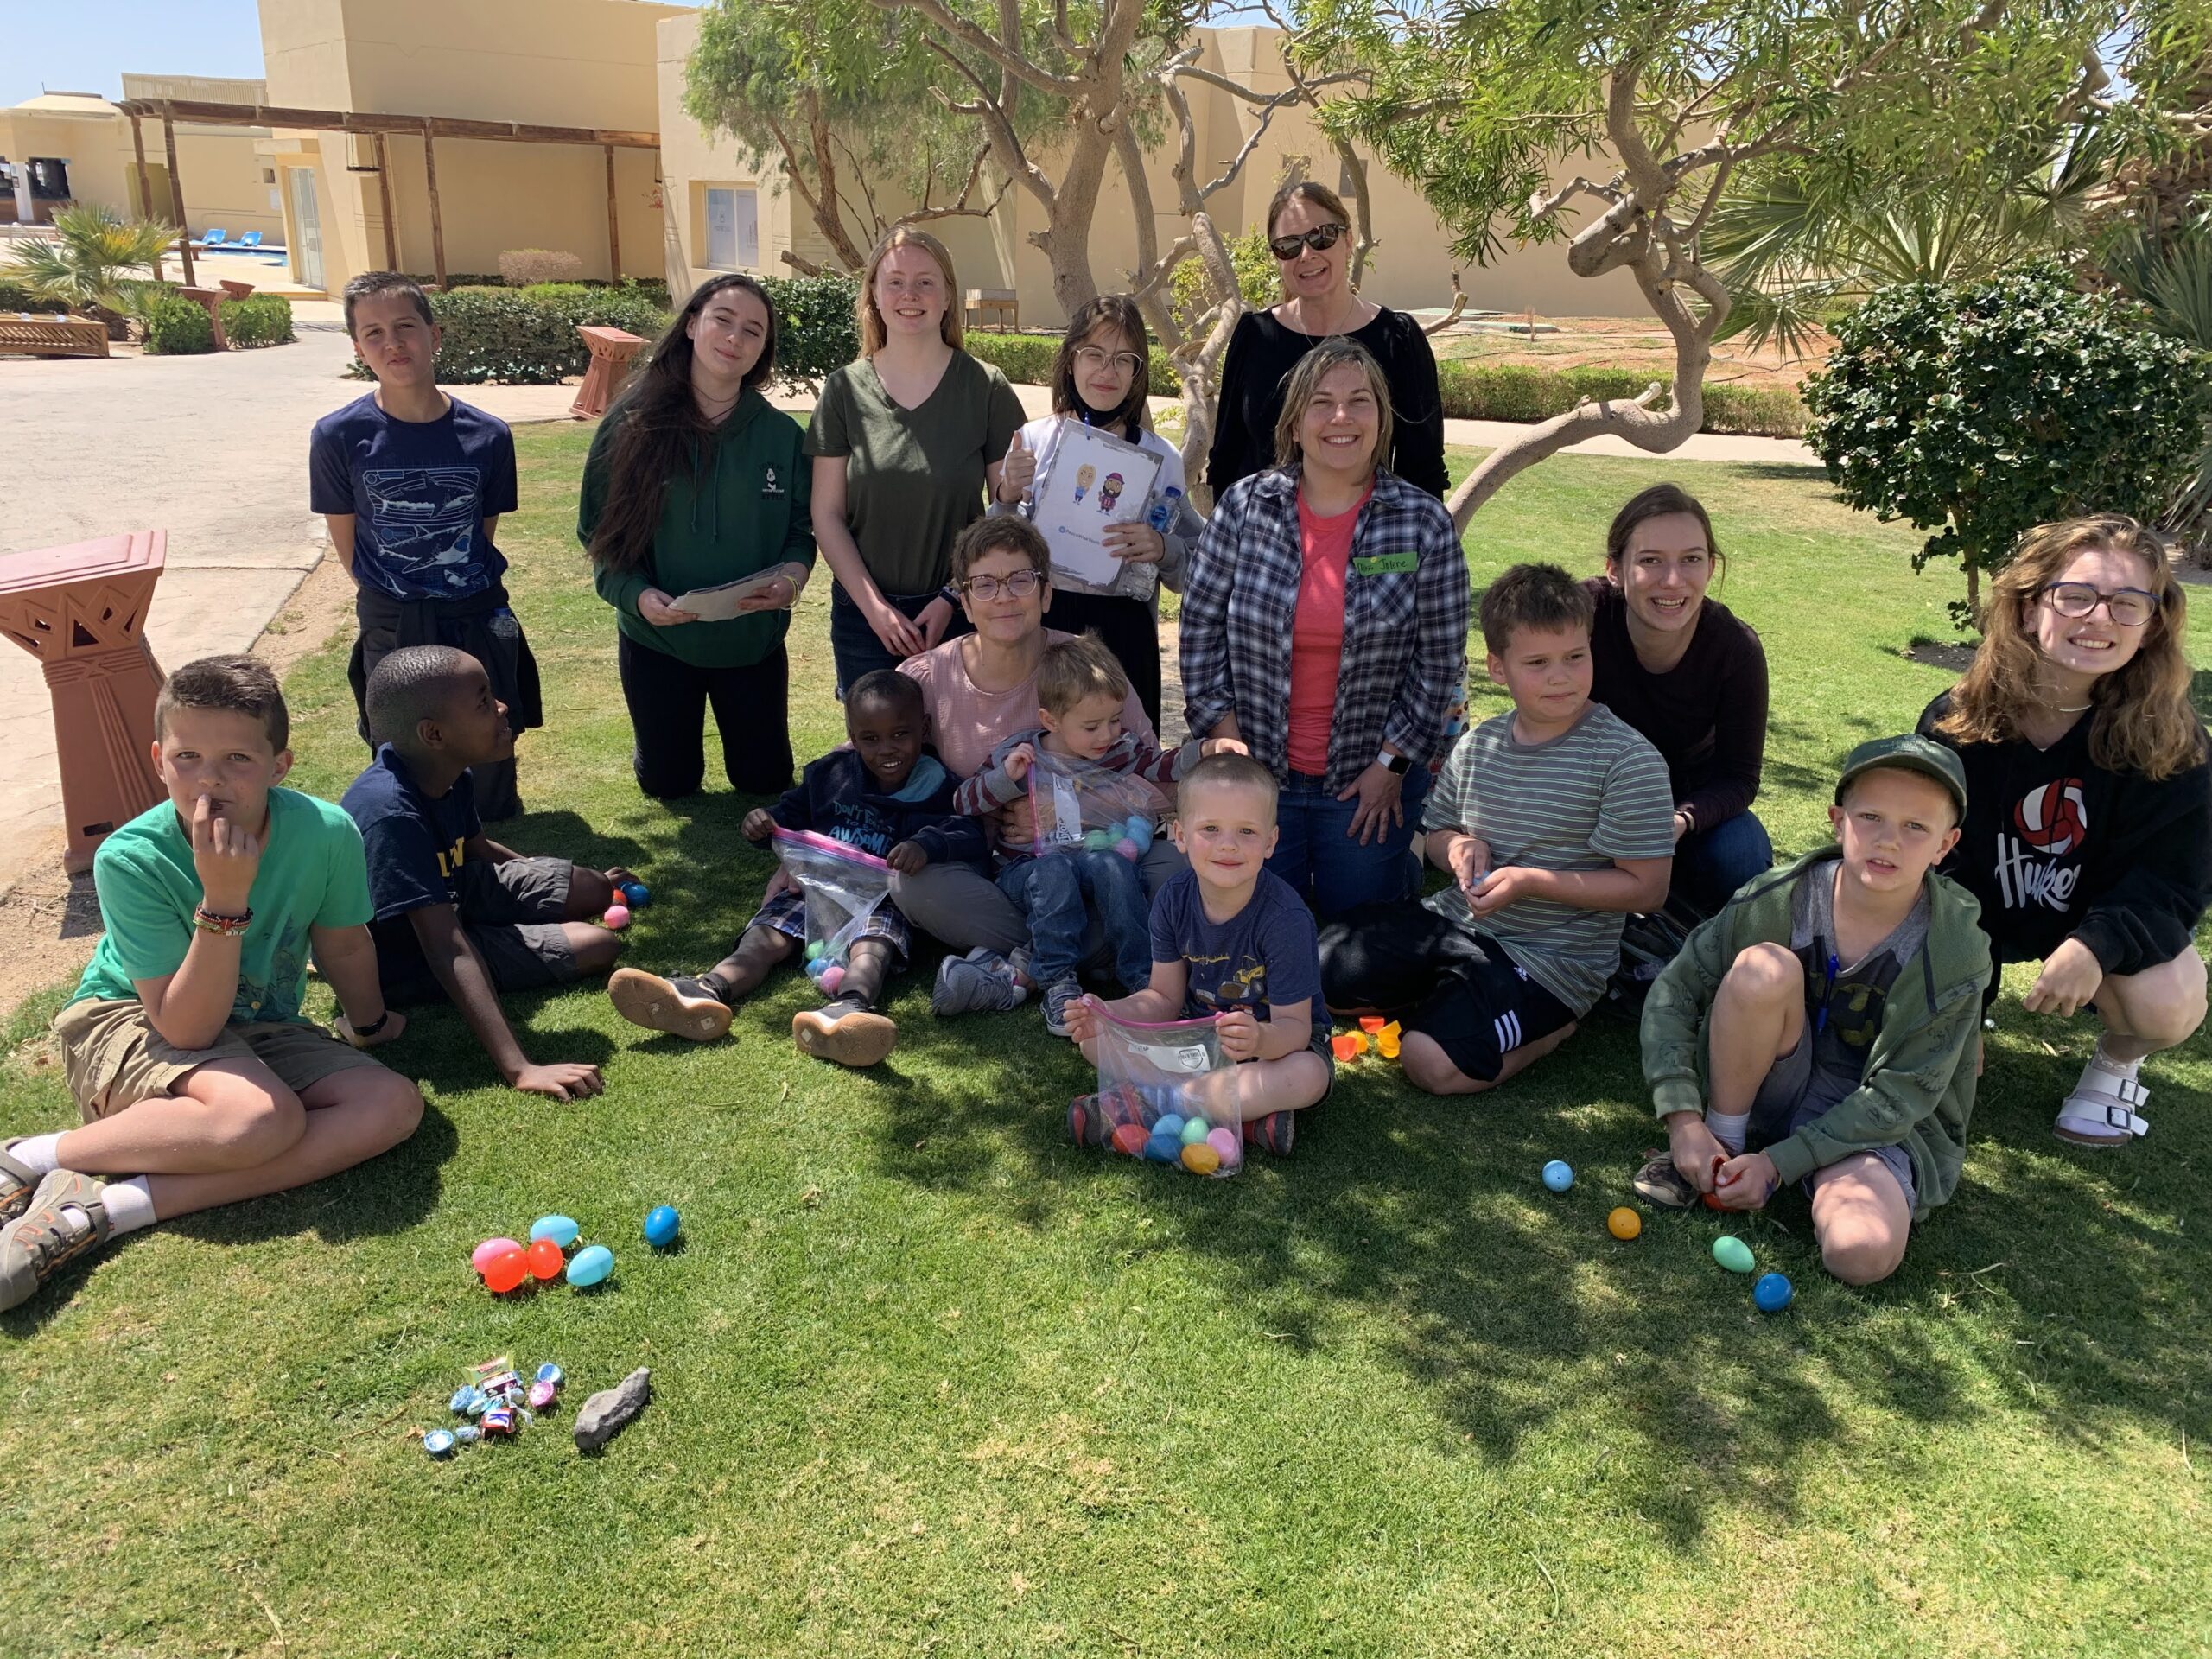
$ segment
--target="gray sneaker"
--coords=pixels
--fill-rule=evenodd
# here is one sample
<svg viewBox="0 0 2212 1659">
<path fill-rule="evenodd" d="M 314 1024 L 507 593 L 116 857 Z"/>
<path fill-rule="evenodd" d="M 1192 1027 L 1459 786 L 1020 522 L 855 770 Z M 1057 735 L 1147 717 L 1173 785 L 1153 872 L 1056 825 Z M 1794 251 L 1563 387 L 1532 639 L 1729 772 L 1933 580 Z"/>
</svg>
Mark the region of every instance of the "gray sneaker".
<svg viewBox="0 0 2212 1659">
<path fill-rule="evenodd" d="M 95 1250 L 111 1234 L 99 1179 L 70 1170 L 57 1169 L 41 1179 L 23 1213 L 0 1230 L 0 1312 L 14 1308 L 27 1300 L 48 1277 L 71 1260 Z"/>
<path fill-rule="evenodd" d="M 12 1141 L 0 1146 L 0 1225 L 13 1221 L 27 1209 L 41 1178 L 37 1173 L 11 1155 Z"/>
<path fill-rule="evenodd" d="M 1065 1038 L 1069 1035 L 1066 1022 L 1068 1009 L 1084 995 L 1077 979 L 1070 977 L 1054 982 L 1044 989 L 1043 995 L 1046 1029 L 1053 1037 Z"/>
<path fill-rule="evenodd" d="M 977 947 L 961 957 L 947 957 L 940 963 L 931 996 L 931 1013 L 941 1018 L 979 1012 L 1004 1012 L 1020 1006 L 1027 992 L 1018 980 L 1013 963 L 985 947 Z"/>
</svg>

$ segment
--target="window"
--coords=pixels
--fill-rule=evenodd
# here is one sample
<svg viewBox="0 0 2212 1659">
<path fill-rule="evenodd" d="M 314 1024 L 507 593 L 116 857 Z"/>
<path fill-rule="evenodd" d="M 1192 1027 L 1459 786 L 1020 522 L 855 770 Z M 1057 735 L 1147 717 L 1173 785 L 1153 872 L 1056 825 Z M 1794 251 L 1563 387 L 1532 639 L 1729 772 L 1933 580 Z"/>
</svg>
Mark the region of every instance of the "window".
<svg viewBox="0 0 2212 1659">
<path fill-rule="evenodd" d="M 756 192 L 751 188 L 709 186 L 704 192 L 707 226 L 705 264 L 711 269 L 733 270 L 758 268 L 759 249 Z"/>
</svg>

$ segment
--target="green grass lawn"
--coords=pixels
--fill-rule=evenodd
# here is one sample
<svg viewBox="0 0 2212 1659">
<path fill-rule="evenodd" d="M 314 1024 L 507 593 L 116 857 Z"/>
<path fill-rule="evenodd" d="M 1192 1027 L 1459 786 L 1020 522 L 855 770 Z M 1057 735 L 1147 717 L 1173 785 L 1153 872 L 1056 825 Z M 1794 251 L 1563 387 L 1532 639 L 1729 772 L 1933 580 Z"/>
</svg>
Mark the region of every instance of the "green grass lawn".
<svg viewBox="0 0 2212 1659">
<path fill-rule="evenodd" d="M 588 1656 L 637 1653 L 2090 1655 L 2206 1653 L 2212 1548 L 2204 1474 L 2212 1273 L 2201 1182 L 2212 1167 L 2206 1042 L 2152 1063 L 2153 1136 L 2117 1156 L 2065 1148 L 2048 1128 L 2091 1033 L 2002 1005 L 1963 1185 L 1888 1284 L 1860 1293 L 1823 1280 L 1799 1198 L 1739 1228 L 1799 1295 L 1771 1319 L 1708 1255 L 1715 1218 L 1657 1215 L 1626 1245 L 1602 1225 L 1656 1128 L 1639 1092 L 1632 1031 L 1600 1020 L 1524 1078 L 1475 1103 L 1425 1099 L 1373 1060 L 1347 1071 L 1290 1158 L 1214 1184 L 1067 1147 L 1062 1109 L 1089 1074 L 1033 1011 L 940 1026 L 927 1016 L 927 964 L 897 987 L 899 1051 L 865 1076 L 796 1058 L 787 1032 L 806 983 L 793 973 L 741 1014 L 732 1041 L 704 1049 L 626 1027 L 594 988 L 513 1003 L 532 1055 L 602 1061 L 609 1092 L 573 1107 L 508 1094 L 452 1014 L 423 1013 L 387 1058 L 423 1084 L 429 1112 L 406 1147 L 316 1188 L 142 1234 L 0 1323 L 6 1532 L 0 1647 L 7 1655 L 206 1653 Z M 1955 575 L 1911 575 L 1909 534 L 1846 512 L 1802 471 L 1561 458 L 1509 485 L 1467 538 L 1478 580 L 1524 557 L 1591 569 L 1612 507 L 1643 482 L 1677 477 L 1709 503 L 1732 560 L 1722 595 L 1765 636 L 1776 709 L 1761 811 L 1785 850 L 1813 843 L 1838 757 L 1863 736 L 1904 729 L 1948 676 L 1899 659 L 1915 635 L 1942 633 Z M 671 971 L 711 962 L 743 922 L 771 866 L 736 835 L 745 803 L 718 789 L 671 813 L 636 793 L 609 625 L 569 530 L 588 431 L 560 425 L 519 434 L 525 510 L 503 527 L 551 722 L 524 744 L 521 848 L 638 867 L 658 896 L 630 932 L 629 960 Z M 551 1423 L 435 1465 L 418 1448 L 466 1367 L 495 1352 L 562 1363 L 572 1382 Z M 493 1300 L 468 1271 L 472 1245 L 563 1211 L 618 1255 L 612 1287 Z M 298 785 L 334 797 L 361 761 L 336 645 L 292 676 Z M 72 1121 L 41 1027 L 59 992 L 18 1017 L 3 1077 L 13 1132 Z M 820 582 L 796 627 L 792 724 L 803 756 L 836 739 Z M 601 1457 L 580 1459 L 567 1436 L 575 1404 L 640 1363 L 654 1368 L 656 1402 Z M 638 1230 L 655 1203 L 681 1206 L 685 1247 L 657 1258 Z M 1537 1179 L 1554 1156 L 1581 1174 L 1564 1197 Z"/>
</svg>

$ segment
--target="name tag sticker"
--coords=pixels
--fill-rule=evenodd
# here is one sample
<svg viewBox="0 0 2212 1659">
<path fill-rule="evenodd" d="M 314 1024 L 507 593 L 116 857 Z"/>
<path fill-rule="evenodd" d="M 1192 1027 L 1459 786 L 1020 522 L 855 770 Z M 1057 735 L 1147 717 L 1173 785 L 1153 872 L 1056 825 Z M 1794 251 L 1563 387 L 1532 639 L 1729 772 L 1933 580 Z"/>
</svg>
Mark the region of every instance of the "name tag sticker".
<svg viewBox="0 0 2212 1659">
<path fill-rule="evenodd" d="M 1374 576 L 1389 574 L 1413 573 L 1418 569 L 1418 553 L 1409 551 L 1389 555 L 1360 556 L 1352 562 L 1357 573 L 1363 576 Z"/>
</svg>

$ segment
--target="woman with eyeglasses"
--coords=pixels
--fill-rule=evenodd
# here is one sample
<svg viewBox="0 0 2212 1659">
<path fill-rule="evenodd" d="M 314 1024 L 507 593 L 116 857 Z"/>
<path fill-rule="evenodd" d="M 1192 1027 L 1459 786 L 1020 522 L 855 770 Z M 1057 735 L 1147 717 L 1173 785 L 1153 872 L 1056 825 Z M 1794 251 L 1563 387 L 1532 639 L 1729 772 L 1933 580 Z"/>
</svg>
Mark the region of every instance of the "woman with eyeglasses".
<svg viewBox="0 0 2212 1659">
<path fill-rule="evenodd" d="M 1271 309 L 1246 315 L 1239 321 L 1224 356 L 1215 432 L 1206 479 L 1216 501 L 1236 482 L 1275 466 L 1274 435 L 1288 374 L 1302 357 L 1324 340 L 1343 335 L 1361 346 L 1381 365 L 1389 389 L 1394 435 L 1389 453 L 1378 458 L 1403 481 L 1441 500 L 1447 492 L 1442 409 L 1435 360 L 1426 335 L 1415 319 L 1360 298 L 1350 286 L 1351 236 L 1346 207 L 1335 193 L 1311 181 L 1286 185 L 1270 202 L 1266 222 L 1270 249 L 1277 261 L 1285 298 Z"/>
<path fill-rule="evenodd" d="M 1925 710 L 1919 730 L 1955 749 L 1965 764 L 1969 800 L 1961 841 L 1942 869 L 1977 896 L 1996 963 L 2041 963 L 2023 1007 L 2063 1018 L 2093 1007 L 2103 1025 L 2094 1052 L 2056 1115 L 2056 1134 L 2081 1146 L 2119 1147 L 2147 1132 L 2140 1061 L 2188 1039 L 2205 1019 L 2207 971 L 2193 936 L 2212 896 L 2212 783 L 2205 731 L 2190 702 L 2191 671 L 2183 651 L 2186 603 L 2158 536 L 2128 517 L 2104 514 L 2037 526 L 2023 537 L 2013 562 L 1994 578 L 1984 618 L 1984 637 L 1966 677 Z"/>
<path fill-rule="evenodd" d="M 862 675 L 934 645 L 960 625 L 956 597 L 945 588 L 951 543 L 960 531 L 983 513 L 985 493 L 997 487 L 1001 458 L 1025 414 L 1003 372 L 965 353 L 959 292 L 950 254 L 936 238 L 912 227 L 899 227 L 877 244 L 860 283 L 856 306 L 861 355 L 828 377 L 806 434 L 806 452 L 812 459 L 811 518 L 817 541 L 835 577 L 830 630 L 840 694 Z"/>
<path fill-rule="evenodd" d="M 946 768 L 964 780 L 982 770 L 1001 744 L 1039 723 L 1039 666 L 1047 645 L 1071 637 L 1044 625 L 1052 596 L 1048 547 L 1041 533 L 1019 516 L 992 516 L 969 526 L 957 540 L 952 553 L 953 583 L 973 630 L 899 664 L 922 688 L 929 739 Z M 916 874 L 893 877 L 893 893 L 907 921 L 952 949 L 941 965 L 931 1001 L 938 1016 L 1011 1009 L 1034 988 L 1021 958 L 1030 934 L 1025 916 L 987 874 L 971 866 L 935 862 Z M 1147 896 L 1185 863 L 1164 835 L 1154 842 L 1139 866 Z M 999 840 L 1027 843 L 1034 826 L 1026 797 L 995 814 Z M 1132 690 L 1122 708 L 1122 729 L 1148 744 L 1157 741 L 1154 730 Z M 1095 917 L 1090 925 L 1087 957 L 1101 967 L 1111 968 Z"/>
<path fill-rule="evenodd" d="M 1156 590 L 1180 591 L 1187 552 L 1203 528 L 1203 520 L 1187 505 L 1182 456 L 1147 427 L 1149 336 L 1135 301 L 1119 295 L 1099 297 L 1079 306 L 1067 327 L 1051 375 L 1053 414 L 1022 426 L 1004 458 L 990 512 L 1030 515 L 1027 499 L 1038 475 L 1049 467 L 1065 420 L 1076 420 L 1135 445 L 1160 460 L 1145 518 L 1111 526 L 1103 533 L 1106 548 L 1123 566 L 1116 582 L 1102 587 L 1084 584 L 1065 572 L 1055 573 L 1046 626 L 1072 635 L 1095 630 L 1122 667 L 1154 728 L 1160 719 L 1161 676 Z"/>
</svg>

